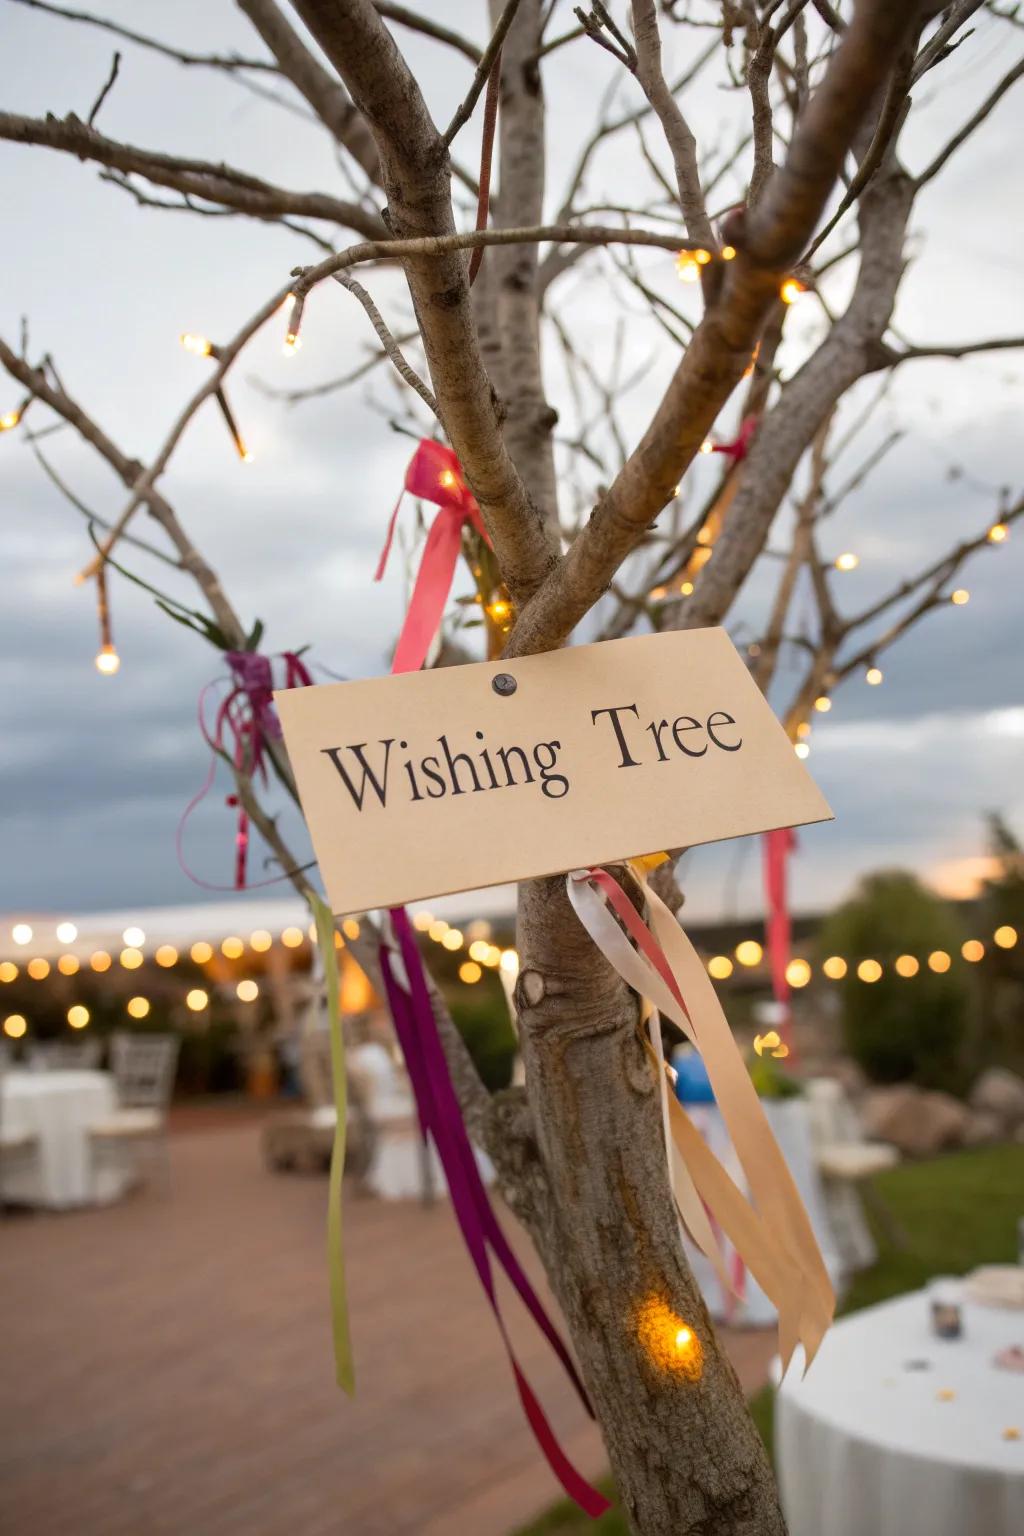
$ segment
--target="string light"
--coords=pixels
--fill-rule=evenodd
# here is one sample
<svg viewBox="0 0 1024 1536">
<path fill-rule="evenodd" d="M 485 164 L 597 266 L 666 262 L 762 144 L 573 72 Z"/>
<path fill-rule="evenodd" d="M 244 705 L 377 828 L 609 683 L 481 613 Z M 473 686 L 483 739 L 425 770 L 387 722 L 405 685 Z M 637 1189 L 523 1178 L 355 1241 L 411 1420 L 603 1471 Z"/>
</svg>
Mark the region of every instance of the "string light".
<svg viewBox="0 0 1024 1536">
<path fill-rule="evenodd" d="M 207 357 L 212 355 L 214 351 L 213 343 L 203 336 L 191 333 L 182 333 L 179 337 L 180 345 L 189 353 L 198 357 Z"/>
<path fill-rule="evenodd" d="M 988 529 L 987 538 L 989 542 L 995 544 L 1004 542 L 1009 537 L 1009 530 L 1006 524 L 1001 522 L 997 522 Z"/>
<path fill-rule="evenodd" d="M 734 951 L 737 962 L 746 967 L 752 967 L 760 963 L 763 955 L 763 947 L 755 940 L 744 940 L 739 943 Z"/>
<path fill-rule="evenodd" d="M 500 969 L 508 975 L 513 977 L 519 974 L 519 957 L 516 949 L 510 949 L 501 950 L 499 960 Z"/>
<path fill-rule="evenodd" d="M 342 925 L 342 930 L 346 938 L 350 940 L 357 940 L 360 936 L 360 926 L 357 920 L 351 917 L 345 919 Z"/>
<path fill-rule="evenodd" d="M 806 760 L 810 753 L 810 747 L 806 741 L 800 741 L 795 744 L 794 750 L 799 759 Z"/>
<path fill-rule="evenodd" d="M 91 955 L 89 964 L 92 970 L 99 974 L 105 973 L 112 966 L 112 960 L 110 955 L 106 951 L 98 950 Z"/>
<path fill-rule="evenodd" d="M 3 1031 L 9 1038 L 16 1039 L 22 1038 L 27 1030 L 27 1023 L 23 1015 L 13 1014 L 4 1019 Z"/>
<path fill-rule="evenodd" d="M 917 975 L 920 969 L 920 962 L 913 956 L 904 954 L 896 958 L 895 969 L 899 976 L 906 979 Z"/>
<path fill-rule="evenodd" d="M 118 672 L 120 665 L 120 659 L 113 643 L 111 625 L 106 576 L 106 560 L 101 558 L 96 571 L 97 610 L 100 636 L 100 648 L 95 659 L 96 669 L 103 675 L 112 676 Z"/>
<path fill-rule="evenodd" d="M 76 955 L 70 954 L 64 954 L 59 957 L 57 964 L 58 971 L 63 975 L 67 976 L 76 975 L 80 968 L 80 963 Z"/>
<path fill-rule="evenodd" d="M 125 945 L 137 948 L 141 947 L 145 942 L 146 936 L 144 930 L 136 926 L 130 926 L 123 931 L 122 938 Z"/>
<path fill-rule="evenodd" d="M 725 955 L 715 955 L 708 960 L 707 965 L 708 975 L 717 980 L 725 980 L 733 974 L 733 962 Z"/>
<path fill-rule="evenodd" d="M 12 938 L 14 943 L 20 946 L 24 946 L 31 942 L 33 935 L 33 929 L 29 924 L 23 923 L 17 923 L 12 928 Z"/>
<path fill-rule="evenodd" d="M 832 980 L 840 980 L 846 976 L 848 968 L 846 960 L 839 956 L 829 956 L 823 963 L 822 969 L 825 975 Z"/>
<path fill-rule="evenodd" d="M 205 990 L 197 988 L 189 991 L 185 999 L 186 1005 L 192 1012 L 199 1012 L 206 1008 L 209 1000 L 208 995 Z"/>
<path fill-rule="evenodd" d="M 289 307 L 288 327 L 282 349 L 284 356 L 292 356 L 301 347 L 301 341 L 299 333 L 305 300 L 291 293 L 286 296 L 283 307 Z"/>
<path fill-rule="evenodd" d="M 848 572 L 852 571 L 858 567 L 860 562 L 860 558 L 855 552 L 847 551 L 837 556 L 834 562 L 835 568 L 839 571 L 844 572 Z"/>
<path fill-rule="evenodd" d="M 441 942 L 449 926 L 445 920 L 440 918 L 436 918 L 431 921 L 427 930 L 429 938 L 435 942 Z"/>
<path fill-rule="evenodd" d="M 774 1029 L 763 1035 L 756 1035 L 753 1042 L 754 1049 L 757 1055 L 762 1056 L 767 1050 L 775 1059 L 785 1059 L 789 1054 L 789 1047 L 782 1042 L 780 1037 Z"/>
<path fill-rule="evenodd" d="M 302 945 L 304 941 L 304 936 L 301 929 L 291 926 L 282 931 L 281 941 L 284 946 L 290 948 L 296 948 Z"/>
<path fill-rule="evenodd" d="M 1018 940 L 1018 934 L 1016 929 L 1009 925 L 1003 925 L 996 929 L 993 938 L 996 945 L 1001 948 L 1006 949 L 1014 948 Z"/>
<path fill-rule="evenodd" d="M 477 962 L 471 960 L 461 963 L 458 974 L 461 981 L 467 984 L 473 984 L 479 981 L 482 975 L 481 967 Z"/>
<path fill-rule="evenodd" d="M 231 959 L 235 959 L 239 958 L 243 955 L 245 946 L 242 940 L 236 936 L 230 936 L 224 939 L 221 945 L 221 951 L 225 958 Z"/>
<path fill-rule="evenodd" d="M 730 261 L 734 259 L 737 253 L 735 248 L 730 245 L 724 245 L 720 253 L 722 261 Z"/>
<path fill-rule="evenodd" d="M 687 283 L 694 283 L 698 281 L 700 276 L 700 269 L 693 253 L 689 252 L 680 252 L 676 259 L 677 274 L 680 281 Z"/>
<path fill-rule="evenodd" d="M 868 685 L 875 686 L 879 685 L 883 680 L 884 675 L 882 671 L 879 667 L 872 665 L 865 671 L 865 681 Z"/>
<path fill-rule="evenodd" d="M 798 739 L 802 740 L 808 737 L 811 733 L 812 728 L 809 722 L 803 721 L 796 726 L 796 732 Z"/>
<path fill-rule="evenodd" d="M 651 1296 L 641 1302 L 635 1315 L 635 1326 L 638 1339 L 647 1356 L 655 1366 L 667 1372 L 682 1375 L 692 1381 L 698 1381 L 702 1375 L 703 1355 L 700 1342 L 693 1328 L 658 1296 Z"/>
<path fill-rule="evenodd" d="M 961 947 L 961 953 L 964 960 L 970 963 L 976 963 L 984 957 L 985 947 L 980 940 L 966 940 Z"/>
<path fill-rule="evenodd" d="M 172 945 L 166 944 L 158 947 L 155 952 L 154 957 L 157 964 L 164 968 L 173 967 L 179 959 L 178 950 Z"/>
<path fill-rule="evenodd" d="M 21 419 L 21 411 L 16 409 L 0 414 L 0 432 L 5 432 L 14 429 L 19 423 Z"/>
<path fill-rule="evenodd" d="M 946 972 L 950 969 L 952 962 L 950 956 L 946 951 L 938 950 L 929 954 L 928 959 L 928 965 L 931 970 L 938 974 L 942 974 Z"/>
<path fill-rule="evenodd" d="M 213 947 L 206 941 L 197 941 L 191 946 L 190 953 L 190 957 L 193 962 L 197 964 L 204 964 L 210 961 L 213 955 Z"/>
<path fill-rule="evenodd" d="M 273 940 L 271 933 L 266 930 L 256 930 L 250 936 L 250 946 L 255 952 L 260 953 L 268 951 L 272 948 Z"/>
<path fill-rule="evenodd" d="M 70 922 L 65 921 L 58 924 L 55 931 L 57 939 L 62 943 L 70 943 L 74 942 L 78 935 L 78 930 L 75 924 Z"/>
<path fill-rule="evenodd" d="M 456 928 L 448 928 L 441 941 L 444 947 L 450 951 L 454 951 L 460 949 L 463 943 L 463 936 L 460 930 Z"/>
<path fill-rule="evenodd" d="M 968 604 L 970 597 L 969 590 L 961 588 L 954 591 L 951 595 L 951 602 L 957 606 L 962 606 Z"/>
<path fill-rule="evenodd" d="M 714 443 L 709 439 L 705 439 L 700 446 L 699 453 L 706 455 L 713 453 L 714 449 Z"/>
<path fill-rule="evenodd" d="M 826 696 L 820 696 L 814 700 L 814 709 L 820 713 L 826 713 L 830 711 L 832 707 L 832 702 L 830 698 Z"/>
<path fill-rule="evenodd" d="M 414 914 L 413 919 L 413 924 L 416 930 L 420 932 L 427 932 L 431 926 L 433 920 L 433 916 L 429 911 L 421 910 Z"/>
<path fill-rule="evenodd" d="M 688 580 L 681 583 L 679 589 L 681 596 L 687 596 L 692 595 L 694 588 L 694 584 Z"/>
<path fill-rule="evenodd" d="M 458 478 L 453 470 L 446 468 L 439 473 L 438 480 L 439 486 L 443 489 L 451 490 L 457 488 L 458 484 Z"/>
<path fill-rule="evenodd" d="M 239 1000 L 243 1002 L 253 1002 L 259 997 L 259 987 L 255 980 L 249 979 L 244 979 L 237 984 L 236 990 L 236 994 Z"/>
<path fill-rule="evenodd" d="M 785 975 L 786 980 L 791 987 L 798 989 L 805 987 L 811 979 L 812 969 L 807 959 L 793 958 L 787 965 Z"/>
<path fill-rule="evenodd" d="M 881 978 L 883 969 L 880 963 L 873 959 L 864 959 L 857 965 L 857 975 L 860 980 L 870 984 L 875 982 Z"/>
<path fill-rule="evenodd" d="M 44 980 L 50 974 L 50 966 L 48 961 L 44 958 L 40 957 L 29 959 L 26 969 L 27 973 L 32 980 Z"/>
<path fill-rule="evenodd" d="M 144 962 L 144 956 L 138 948 L 132 947 L 126 947 L 120 952 L 119 962 L 124 969 L 131 970 L 139 968 Z"/>
<path fill-rule="evenodd" d="M 126 1010 L 133 1019 L 141 1019 L 148 1016 L 151 1006 L 149 1000 L 142 996 L 134 996 L 127 1001 Z"/>
<path fill-rule="evenodd" d="M 0 964 L 0 983 L 10 983 L 17 979 L 19 973 L 17 965 L 9 961 L 5 961 Z"/>
<path fill-rule="evenodd" d="M 512 612 L 512 606 L 509 601 L 499 598 L 490 603 L 485 610 L 488 616 L 497 624 L 505 624 Z"/>
<path fill-rule="evenodd" d="M 77 1004 L 70 1007 L 67 1012 L 67 1023 L 74 1029 L 81 1029 L 87 1026 L 90 1021 L 90 1013 L 87 1007 L 81 1004 Z"/>
<path fill-rule="evenodd" d="M 779 292 L 779 296 L 784 304 L 790 305 L 796 302 L 807 290 L 806 286 L 796 278 L 791 276 L 782 283 Z"/>
</svg>

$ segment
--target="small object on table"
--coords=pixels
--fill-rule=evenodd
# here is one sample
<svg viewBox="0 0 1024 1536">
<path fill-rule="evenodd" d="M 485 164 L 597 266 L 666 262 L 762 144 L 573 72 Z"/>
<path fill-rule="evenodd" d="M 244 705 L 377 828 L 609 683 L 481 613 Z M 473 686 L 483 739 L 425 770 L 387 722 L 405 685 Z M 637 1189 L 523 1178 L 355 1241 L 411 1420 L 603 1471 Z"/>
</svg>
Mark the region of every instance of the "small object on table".
<svg viewBox="0 0 1024 1536">
<path fill-rule="evenodd" d="M 963 1333 L 963 1321 L 961 1299 L 962 1290 L 958 1281 L 952 1277 L 937 1277 L 928 1283 L 927 1292 L 930 1309 L 932 1330 L 936 1337 L 947 1340 L 959 1339 Z"/>
<path fill-rule="evenodd" d="M 1024 1347 L 1015 1344 L 998 1351 L 993 1358 L 993 1365 L 997 1368 L 1020 1373 L 1024 1373 Z"/>
</svg>

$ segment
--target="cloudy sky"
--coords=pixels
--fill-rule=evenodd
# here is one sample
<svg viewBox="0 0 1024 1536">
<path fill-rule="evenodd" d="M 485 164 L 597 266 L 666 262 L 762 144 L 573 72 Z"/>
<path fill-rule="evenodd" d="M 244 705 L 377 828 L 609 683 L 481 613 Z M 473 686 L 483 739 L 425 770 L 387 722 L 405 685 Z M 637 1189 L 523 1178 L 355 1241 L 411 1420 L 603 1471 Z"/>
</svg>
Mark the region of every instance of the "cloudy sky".
<svg viewBox="0 0 1024 1536">
<path fill-rule="evenodd" d="M 115 680 L 97 676 L 95 603 L 71 578 L 90 553 L 83 521 L 45 477 L 19 433 L 0 440 L 6 599 L 0 607 L 5 676 L 0 910 L 71 912 L 203 900 L 175 860 L 175 827 L 208 768 L 196 723 L 197 696 L 218 670 L 216 654 L 163 616 L 145 593 L 112 576 L 113 625 L 124 664 Z M 272 326 L 233 374 L 231 397 L 255 462 L 240 464 L 212 407 L 199 415 L 174 459 L 164 488 L 247 619 L 263 618 L 270 651 L 309 645 L 321 665 L 350 676 L 384 673 L 404 601 L 401 560 L 380 588 L 370 577 L 410 444 L 387 426 L 398 396 L 382 372 L 352 389 L 288 409 L 258 385 L 305 387 L 347 371 L 368 355 L 366 319 L 349 297 L 335 287 L 310 302 L 301 355 L 285 362 Z M 288 229 L 144 209 L 89 167 L 55 153 L 1 144 L 0 186 L 7 215 L 0 330 L 12 345 L 27 315 L 33 355 L 52 353 L 67 387 L 126 451 L 148 460 L 206 367 L 176 344 L 182 330 L 226 338 L 316 249 Z M 887 658 L 882 688 L 849 682 L 814 732 L 810 765 L 836 811 L 836 823 L 803 834 L 794 899 L 805 909 L 839 898 L 864 870 L 900 864 L 948 886 L 983 850 L 983 812 L 1000 807 L 1024 833 L 1024 695 L 1021 660 L 1024 527 L 1002 548 L 984 551 L 963 579 L 971 603 L 930 617 Z M 992 519 L 998 486 L 1021 488 L 1019 425 L 1024 359 L 1004 352 L 964 362 L 925 362 L 902 370 L 858 453 L 896 427 L 906 434 L 873 477 L 831 520 L 826 548 L 859 552 L 859 570 L 835 582 L 838 600 L 858 607 Z M 0 43 L 19 69 L 6 71 L 0 108 L 30 115 L 88 113 L 120 45 L 121 73 L 98 122 L 107 135 L 158 150 L 228 162 L 286 186 L 349 195 L 329 145 L 314 126 L 206 70 L 187 70 L 97 32 L 0 0 Z M 921 198 L 910 243 L 911 266 L 896 318 L 900 332 L 919 344 L 1024 333 L 1020 256 L 1024 207 L 1015 183 L 1024 93 L 1019 86 Z M 1024 35 L 984 18 L 958 54 L 920 90 L 904 153 L 916 168 L 975 107 L 1024 45 Z M 230 0 L 107 0 L 101 13 L 195 51 L 263 52 Z M 555 54 L 546 82 L 551 114 L 551 210 L 614 62 L 590 43 Z M 755 850 L 707 850 L 692 864 L 691 907 L 702 914 L 758 909 Z M 605 361 L 611 353 L 607 258 L 596 254 L 557 293 L 560 316 Z M 645 364 L 643 381 L 621 402 L 622 429 L 633 438 L 677 359 L 671 342 L 646 324 L 632 299 L 626 352 Z M 63 432 L 41 446 L 78 498 L 104 516 L 116 516 L 125 494 L 94 454 Z M 189 823 L 188 861 L 207 882 L 230 881 L 232 825 L 218 787 Z M 718 77 L 690 93 L 691 120 L 710 153 L 735 143 L 742 98 Z M 468 81 L 467 64 L 435 45 L 403 36 L 437 116 L 446 118 Z M 590 203 L 621 203 L 638 176 L 636 144 L 617 142 L 595 166 Z M 428 10 L 482 41 L 482 3 L 435 3 Z M 768 590 L 762 574 L 730 618 L 740 639 L 753 633 Z M 178 575 L 132 550 L 132 568 L 192 602 Z M 791 368 L 821 323 L 812 299 L 784 361 Z M 643 262 L 649 280 L 682 304 L 672 272 L 657 260 Z M 400 328 L 403 298 L 384 278 L 373 289 Z M 562 374 L 551 364 L 550 392 L 567 413 Z M 673 41 L 674 65 L 683 66 L 694 42 Z M 18 403 L 16 387 L 5 384 L 0 410 Z M 469 132 L 460 150 L 469 163 L 477 150 Z M 723 206 L 741 189 L 725 180 Z M 635 100 L 627 80 L 617 102 Z"/>
</svg>

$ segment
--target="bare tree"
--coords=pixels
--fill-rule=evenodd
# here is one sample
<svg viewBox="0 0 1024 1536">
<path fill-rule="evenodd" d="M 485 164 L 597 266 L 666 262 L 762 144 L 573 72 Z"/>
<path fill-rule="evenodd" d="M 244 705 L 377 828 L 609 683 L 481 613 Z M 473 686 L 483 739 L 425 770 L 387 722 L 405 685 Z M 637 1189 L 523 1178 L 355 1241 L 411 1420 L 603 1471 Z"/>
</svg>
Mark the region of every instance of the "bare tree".
<svg viewBox="0 0 1024 1536">
<path fill-rule="evenodd" d="M 1021 497 L 995 499 L 975 537 L 942 552 L 861 613 L 840 613 L 821 527 L 892 445 L 888 438 L 847 467 L 872 405 L 849 425 L 840 404 L 872 374 L 887 379 L 919 358 L 1021 346 L 1013 336 L 948 348 L 909 346 L 890 330 L 914 202 L 1024 72 L 1020 59 L 927 166 L 912 172 L 900 156 L 915 87 L 950 69 L 982 0 L 924 3 L 722 0 L 721 5 L 645 0 L 567 9 L 554 0 L 491 0 L 481 44 L 408 7 L 356 0 L 237 1 L 263 46 L 252 57 L 208 55 L 160 42 L 83 11 L 38 0 L 11 0 L 222 77 L 314 117 L 335 144 L 344 193 L 291 191 L 221 163 L 154 152 L 106 137 L 95 123 L 118 74 L 116 63 L 88 119 L 0 115 L 0 137 L 77 156 L 146 206 L 283 224 L 326 253 L 317 265 L 296 268 L 230 341 L 208 349 L 213 366 L 148 466 L 130 457 L 65 388 L 53 362 L 0 340 L 0 362 L 24 393 L 20 410 L 42 467 L 57 479 L 41 442 L 47 411 L 88 441 L 126 487 L 124 507 L 94 521 L 100 542 L 81 575 L 101 578 L 121 539 L 171 562 L 197 583 L 207 612 L 189 621 L 227 649 L 247 640 L 236 609 L 160 486 L 171 458 L 199 407 L 215 398 L 252 337 L 291 301 L 293 336 L 312 288 L 334 279 L 364 308 L 375 350 L 320 390 L 345 387 L 380 363 L 400 380 L 399 426 L 444 434 L 459 457 L 494 546 L 465 535 L 491 655 L 523 656 L 563 645 L 588 614 L 595 636 L 723 623 L 756 562 L 773 562 L 776 596 L 763 634 L 749 636 L 750 666 L 767 690 L 786 651 L 800 666 L 784 720 L 798 744 L 819 701 L 951 596 L 957 570 L 1024 511 Z M 494 1159 L 504 1197 L 530 1232 L 566 1318 L 629 1519 L 637 1536 L 770 1534 L 785 1529 L 768 1461 L 682 1253 L 665 1170 L 655 1080 L 639 1033 L 639 1002 L 589 942 L 556 879 L 527 882 L 519 894 L 517 1010 L 527 1085 L 492 1097 L 483 1088 L 438 995 L 437 1018 L 469 1130 Z M 578 51 L 601 46 L 621 70 L 547 223 L 545 85 Z M 639 434 L 623 425 L 622 406 L 643 373 L 613 325 L 600 348 L 572 325 L 562 295 L 594 262 L 622 318 L 639 316 L 673 374 Z M 705 1360 L 699 1383 L 661 1370 L 632 1325 L 637 1297 L 658 1294 L 695 1324 Z M 452 80 L 470 70 L 447 125 L 435 124 L 400 44 L 410 28 L 450 51 Z M 730 146 L 689 114 L 688 87 L 709 70 L 749 106 L 747 125 Z M 610 144 L 634 146 L 635 172 L 614 202 L 589 200 L 593 166 Z M 821 306 L 822 330 L 789 373 L 779 363 L 794 295 Z M 300 891 L 307 881 L 242 765 L 238 795 Z M 400 271 L 412 309 L 394 329 L 354 271 Z M 479 174 L 460 159 L 460 131 L 481 113 L 492 129 L 499 96 L 493 179 L 486 143 Z M 723 470 L 695 513 L 678 494 L 696 459 L 718 446 Z M 697 303 L 668 297 L 640 253 L 673 253 Z M 715 419 L 738 393 L 742 428 L 732 442 L 714 442 Z M 170 545 L 170 556 L 128 530 L 143 507 Z M 792 544 L 773 550 L 768 538 L 792 494 Z M 990 6 L 986 22 L 1017 41 L 1016 7 Z M 376 931 L 366 923 L 356 954 L 376 978 Z M 853 273 L 834 314 L 824 292 L 835 269 Z M 664 71 L 669 40 L 690 60 L 679 80 Z M 811 617 L 793 619 L 798 586 L 813 594 Z M 274 745 L 274 767 L 291 789 L 287 760 Z"/>
</svg>

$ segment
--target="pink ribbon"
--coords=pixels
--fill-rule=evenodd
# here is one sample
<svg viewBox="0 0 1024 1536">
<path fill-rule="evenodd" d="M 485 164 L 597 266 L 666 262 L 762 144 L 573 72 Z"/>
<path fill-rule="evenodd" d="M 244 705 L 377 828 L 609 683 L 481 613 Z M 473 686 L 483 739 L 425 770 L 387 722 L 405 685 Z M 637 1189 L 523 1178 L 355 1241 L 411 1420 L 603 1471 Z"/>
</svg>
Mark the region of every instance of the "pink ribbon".
<svg viewBox="0 0 1024 1536">
<path fill-rule="evenodd" d="M 282 732 L 272 699 L 274 684 L 272 659 L 255 652 L 226 651 L 233 687 L 218 707 L 212 730 L 207 726 L 205 714 L 206 699 L 212 684 L 203 689 L 198 704 L 199 728 L 212 753 L 205 782 L 186 807 L 175 834 L 179 865 L 193 883 L 212 891 L 252 889 L 274 884 L 288 876 L 278 875 L 248 887 L 246 878 L 249 842 L 249 814 L 234 793 L 227 795 L 225 804 L 238 810 L 235 840 L 235 877 L 232 885 L 211 884 L 197 877 L 189 868 L 183 853 L 183 836 L 188 819 L 213 786 L 218 755 L 230 757 L 236 768 L 267 781 L 265 754 L 267 742 L 281 740 Z M 308 669 L 297 654 L 285 651 L 281 656 L 284 666 L 283 687 L 310 686 L 313 681 Z"/>
<path fill-rule="evenodd" d="M 455 452 L 432 439 L 421 440 L 406 471 L 404 486 L 392 513 L 374 579 L 380 582 L 385 572 L 403 496 L 405 491 L 436 504 L 440 509 L 429 530 L 406 617 L 398 641 L 392 666 L 392 672 L 420 670 L 440 626 L 459 554 L 463 527 L 468 521 L 484 539 L 489 541 L 476 500 L 467 487 Z"/>
<path fill-rule="evenodd" d="M 795 1058 L 790 1008 L 791 990 L 787 975 L 790 958 L 791 925 L 787 889 L 787 868 L 789 856 L 796 846 L 796 836 L 791 828 L 781 828 L 763 834 L 763 874 L 767 908 L 765 929 L 773 992 L 776 1001 L 784 1011 L 779 1033 L 788 1049 L 790 1062 Z"/>
<path fill-rule="evenodd" d="M 736 463 L 742 461 L 747 455 L 754 435 L 759 424 L 759 418 L 755 415 L 749 415 L 743 420 L 736 438 L 729 442 L 713 445 L 712 452 L 724 454 Z"/>
</svg>

